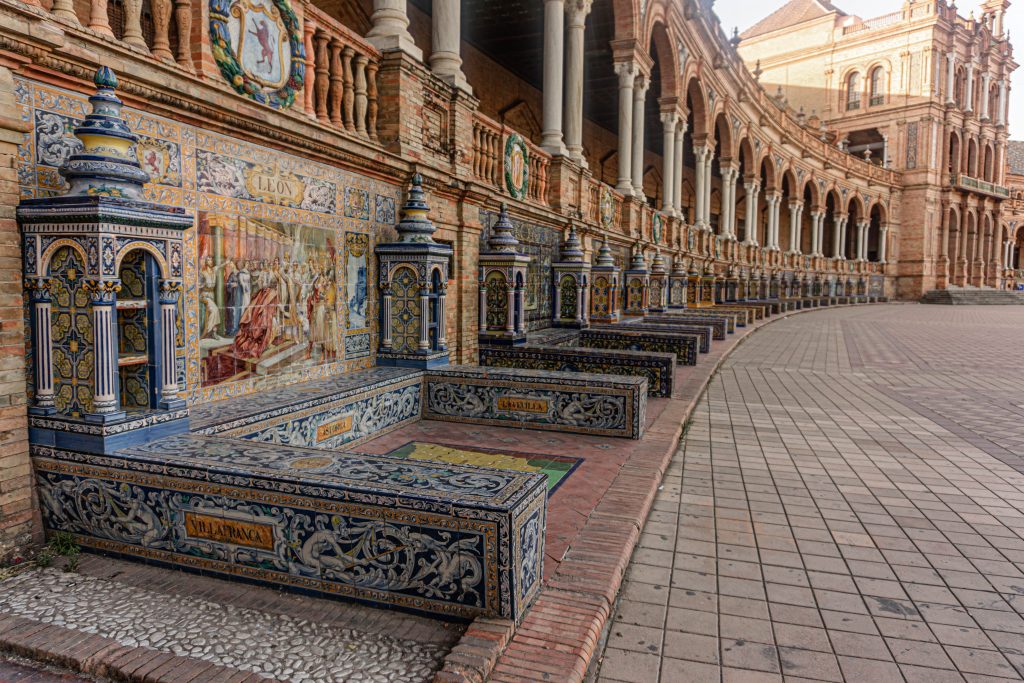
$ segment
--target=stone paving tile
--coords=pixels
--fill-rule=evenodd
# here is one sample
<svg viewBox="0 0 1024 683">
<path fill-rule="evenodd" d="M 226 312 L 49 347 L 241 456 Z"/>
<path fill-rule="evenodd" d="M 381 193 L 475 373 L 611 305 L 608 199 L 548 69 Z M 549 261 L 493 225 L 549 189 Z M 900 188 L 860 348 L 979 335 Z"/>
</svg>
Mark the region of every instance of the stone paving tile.
<svg viewBox="0 0 1024 683">
<path fill-rule="evenodd" d="M 1024 356 L 1018 351 L 1024 309 L 893 305 L 826 310 L 780 320 L 745 340 L 711 381 L 671 465 L 631 564 L 612 628 L 628 635 L 610 637 L 596 679 L 603 681 L 892 681 L 923 682 L 1024 680 Z"/>
</svg>

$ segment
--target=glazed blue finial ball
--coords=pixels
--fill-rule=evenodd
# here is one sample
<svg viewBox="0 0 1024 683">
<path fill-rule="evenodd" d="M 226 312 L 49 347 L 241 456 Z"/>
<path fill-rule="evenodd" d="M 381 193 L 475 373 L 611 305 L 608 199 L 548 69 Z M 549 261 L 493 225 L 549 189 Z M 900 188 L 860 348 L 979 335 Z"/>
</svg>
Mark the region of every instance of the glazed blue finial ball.
<svg viewBox="0 0 1024 683">
<path fill-rule="evenodd" d="M 422 185 L 422 178 L 421 174 L 417 172 L 412 178 L 412 185 L 417 187 Z"/>
<path fill-rule="evenodd" d="M 94 78 L 94 83 L 97 87 L 115 89 L 118 87 L 118 83 L 117 78 L 113 70 L 106 66 L 101 66 L 97 71 Z"/>
</svg>

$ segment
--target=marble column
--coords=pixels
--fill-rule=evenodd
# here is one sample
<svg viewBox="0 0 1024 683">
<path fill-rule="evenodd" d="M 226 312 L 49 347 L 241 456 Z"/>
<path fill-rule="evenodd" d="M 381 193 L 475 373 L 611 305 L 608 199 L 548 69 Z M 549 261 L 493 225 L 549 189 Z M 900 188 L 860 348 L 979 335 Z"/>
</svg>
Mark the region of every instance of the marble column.
<svg viewBox="0 0 1024 683">
<path fill-rule="evenodd" d="M 863 220 L 857 222 L 856 226 L 857 230 L 856 237 L 856 260 L 865 262 L 867 253 L 867 236 L 868 222 Z"/>
<path fill-rule="evenodd" d="M 431 70 L 442 79 L 467 91 L 471 90 L 462 69 L 461 46 L 461 0 L 433 0 L 432 9 L 432 52 L 429 59 Z"/>
<path fill-rule="evenodd" d="M 633 184 L 631 171 L 632 153 L 634 80 L 637 74 L 635 62 L 619 62 L 614 65 L 614 69 L 618 77 L 619 106 L 618 111 L 618 181 L 616 187 L 618 191 L 627 196 L 633 196 Z"/>
<path fill-rule="evenodd" d="M 843 216 L 841 222 L 840 228 L 841 228 L 840 234 L 841 256 L 842 260 L 847 260 L 847 232 L 849 216 Z"/>
<path fill-rule="evenodd" d="M 159 352 L 161 373 L 160 407 L 166 409 L 185 405 L 179 396 L 179 387 L 177 378 L 176 342 L 177 322 L 177 305 L 182 289 L 180 282 L 164 280 L 160 282 L 159 292 L 160 324 L 161 335 Z"/>
<path fill-rule="evenodd" d="M 644 154 L 645 150 L 644 139 L 645 113 L 646 93 L 649 86 L 649 79 L 642 74 L 638 74 L 634 83 L 633 100 L 633 131 L 631 144 L 632 154 L 631 170 L 632 174 L 633 194 L 643 200 L 645 197 L 643 186 L 644 164 Z"/>
<path fill-rule="evenodd" d="M 1007 86 L 1007 82 L 1005 78 L 999 82 L 999 93 L 997 117 L 997 125 L 1005 125 L 1006 121 L 1006 116 Z"/>
<path fill-rule="evenodd" d="M 756 240 L 758 209 L 758 205 L 759 183 L 755 181 L 749 181 L 744 183 L 744 187 L 746 194 L 745 199 L 746 203 L 745 210 L 745 232 L 743 244 L 749 246 L 756 244 Z"/>
<path fill-rule="evenodd" d="M 736 167 L 727 166 L 722 168 L 722 203 L 723 225 L 722 233 L 730 240 L 736 240 L 735 218 L 736 214 L 736 199 L 735 195 L 736 183 L 739 171 Z"/>
<path fill-rule="evenodd" d="M 712 165 L 714 157 L 714 147 L 709 145 L 707 151 L 704 161 L 705 168 L 704 173 L 704 197 L 703 202 L 704 210 L 703 225 L 706 230 L 711 230 L 710 215 L 710 201 L 712 186 Z"/>
<path fill-rule="evenodd" d="M 974 72 L 974 61 L 967 63 L 966 80 L 965 101 L 963 109 L 965 113 L 973 111 Z"/>
<path fill-rule="evenodd" d="M 662 158 L 663 162 L 662 179 L 662 212 L 669 216 L 674 216 L 675 168 L 675 132 L 677 117 L 675 112 L 661 113 L 661 120 L 663 124 L 663 151 Z"/>
<path fill-rule="evenodd" d="M 116 294 L 121 284 L 118 280 L 101 281 L 93 280 L 86 283 L 92 311 L 94 350 L 94 373 L 93 410 L 85 416 L 87 420 L 103 422 L 118 418 L 123 415 L 120 405 L 118 393 L 118 356 L 116 310 Z"/>
<path fill-rule="evenodd" d="M 888 226 L 884 225 L 880 227 L 879 248 L 879 252 L 878 261 L 881 263 L 887 263 L 887 256 Z"/>
<path fill-rule="evenodd" d="M 946 53 L 947 65 L 946 94 L 946 104 L 951 105 L 955 104 L 955 55 L 953 51 Z"/>
<path fill-rule="evenodd" d="M 776 192 L 772 192 L 767 195 L 767 199 L 769 211 L 768 222 L 768 234 L 766 238 L 766 247 L 771 250 L 775 251 L 779 250 L 779 224 L 781 201 L 781 195 Z"/>
<path fill-rule="evenodd" d="M 799 201 L 793 201 L 788 204 L 790 223 L 789 253 L 796 254 L 801 253 L 800 241 L 801 233 L 801 222 L 803 206 L 803 202 Z"/>
<path fill-rule="evenodd" d="M 812 234 L 811 239 L 811 256 L 819 256 L 821 249 L 821 229 L 824 216 L 824 212 L 812 210 L 810 214 L 812 224 L 811 227 Z"/>
<path fill-rule="evenodd" d="M 982 121 L 988 121 L 990 117 L 989 106 L 989 93 L 991 77 L 990 73 L 986 71 L 982 76 L 982 83 L 981 102 L 979 119 Z"/>
<path fill-rule="evenodd" d="M 684 142 L 687 125 L 685 119 L 680 118 L 676 127 L 674 145 L 674 152 L 675 168 L 673 176 L 674 183 L 673 194 L 673 209 L 676 216 L 685 221 L 682 208 L 683 163 L 684 146 Z"/>
<path fill-rule="evenodd" d="M 587 164 L 583 156 L 582 133 L 583 117 L 584 59 L 584 42 L 585 22 L 592 5 L 592 0 L 568 0 L 566 6 L 568 24 L 567 29 L 565 119 L 565 142 L 569 157 L 585 168 Z"/>
<path fill-rule="evenodd" d="M 841 215 L 834 215 L 834 243 L 833 258 L 842 260 L 844 254 L 844 250 L 842 242 L 843 223 L 845 217 Z"/>
<path fill-rule="evenodd" d="M 707 181 L 705 160 L 708 153 L 708 148 L 703 145 L 695 145 L 693 151 L 695 158 L 695 208 L 696 214 L 694 223 L 697 228 L 704 231 L 708 226 L 704 222 L 704 203 L 705 199 L 704 186 Z"/>
<path fill-rule="evenodd" d="M 373 0 L 373 12 L 370 18 L 372 26 L 366 37 L 369 42 L 380 51 L 401 50 L 417 61 L 422 61 L 422 52 L 415 44 L 411 35 L 408 30 L 409 23 L 406 0 Z"/>
<path fill-rule="evenodd" d="M 564 154 L 562 104 L 563 100 L 564 56 L 564 0 L 544 0 L 544 31 L 542 137 L 541 146 L 549 153 L 555 155 Z"/>
<path fill-rule="evenodd" d="M 29 291 L 29 298 L 31 302 L 34 363 L 34 401 L 29 411 L 34 414 L 48 415 L 55 412 L 52 354 L 52 299 L 49 287 L 49 278 L 38 277 L 26 279 L 26 287 Z"/>
</svg>

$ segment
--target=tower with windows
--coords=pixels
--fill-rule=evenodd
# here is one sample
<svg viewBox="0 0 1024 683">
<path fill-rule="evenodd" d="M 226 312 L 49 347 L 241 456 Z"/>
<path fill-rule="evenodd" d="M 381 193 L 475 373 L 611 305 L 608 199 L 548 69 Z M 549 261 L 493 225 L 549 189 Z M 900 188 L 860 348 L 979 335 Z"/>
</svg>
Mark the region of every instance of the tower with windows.
<svg viewBox="0 0 1024 683">
<path fill-rule="evenodd" d="M 117 77 L 108 67 L 101 67 L 94 76 L 95 92 L 89 99 L 91 111 L 73 132 L 82 145 L 60 170 L 70 189 L 61 196 L 22 200 L 16 212 L 23 238 L 25 282 L 30 306 L 32 362 L 30 439 L 35 443 L 104 454 L 158 436 L 188 431 L 189 423 L 185 399 L 184 344 L 182 305 L 183 231 L 192 226 L 192 217 L 182 209 L 146 201 L 143 188 L 150 176 L 138 164 L 135 147 L 138 139 L 121 114 L 122 104 L 116 93 Z"/>
<path fill-rule="evenodd" d="M 402 209 L 401 220 L 397 225 L 398 241 L 377 244 L 375 250 L 379 263 L 379 286 L 381 294 L 380 331 L 377 358 L 377 365 L 411 367 L 434 367 L 448 364 L 448 351 L 446 331 L 446 294 L 452 248 L 433 239 L 436 228 L 430 218 L 421 176 L 417 173 L 412 179 L 408 197 Z"/>
</svg>

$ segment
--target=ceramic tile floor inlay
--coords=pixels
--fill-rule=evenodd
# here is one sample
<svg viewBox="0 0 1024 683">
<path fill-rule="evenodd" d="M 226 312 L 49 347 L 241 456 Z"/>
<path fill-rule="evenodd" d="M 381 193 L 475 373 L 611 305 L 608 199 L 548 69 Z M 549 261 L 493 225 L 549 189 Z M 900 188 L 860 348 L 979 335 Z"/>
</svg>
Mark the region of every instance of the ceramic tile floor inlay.
<svg viewBox="0 0 1024 683">
<path fill-rule="evenodd" d="M 555 455 L 540 455 L 481 448 L 467 448 L 440 443 L 412 441 L 388 453 L 387 455 L 416 460 L 425 460 L 435 462 L 444 462 L 526 472 L 539 472 L 548 476 L 548 489 L 549 495 L 554 492 L 582 461 L 582 459 Z"/>
</svg>

